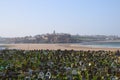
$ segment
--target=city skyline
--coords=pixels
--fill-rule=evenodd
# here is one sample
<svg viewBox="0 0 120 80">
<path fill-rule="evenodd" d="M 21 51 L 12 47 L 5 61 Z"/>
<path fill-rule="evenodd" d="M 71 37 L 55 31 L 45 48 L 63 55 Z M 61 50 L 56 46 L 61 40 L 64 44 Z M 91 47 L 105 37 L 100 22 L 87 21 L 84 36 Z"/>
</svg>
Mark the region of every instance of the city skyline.
<svg viewBox="0 0 120 80">
<path fill-rule="evenodd" d="M 119 30 L 120 28 L 120 4 L 119 6 L 120 2 L 119 0 L 112 1 L 114 0 L 83 0 L 58 0 L 43 0 L 45 1 L 39 0 L 34 0 L 36 1 L 30 0 L 3 0 L 5 1 L 0 1 L 0 36 L 5 37 L 16 37 L 29 36 L 29 35 L 33 36 L 39 34 L 41 34 L 52 33 L 53 31 L 54 30 L 59 33 L 68 33 L 72 34 L 89 35 L 118 35 L 120 36 Z"/>
</svg>

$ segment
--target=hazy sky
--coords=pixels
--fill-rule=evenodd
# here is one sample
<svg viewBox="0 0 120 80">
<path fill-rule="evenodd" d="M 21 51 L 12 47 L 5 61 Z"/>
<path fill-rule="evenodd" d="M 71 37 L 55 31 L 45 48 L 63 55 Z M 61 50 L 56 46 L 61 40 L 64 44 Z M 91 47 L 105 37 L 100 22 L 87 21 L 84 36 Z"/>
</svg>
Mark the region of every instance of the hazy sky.
<svg viewBox="0 0 120 80">
<path fill-rule="evenodd" d="M 37 34 L 52 33 L 53 31 L 54 30 L 59 33 L 61 32 L 66 33 L 76 34 L 87 35 L 99 34 L 112 35 L 120 35 L 120 0 L 0 0 L 0 36 L 4 37 L 8 37 L 23 36 L 32 35 L 32 36 Z"/>
</svg>

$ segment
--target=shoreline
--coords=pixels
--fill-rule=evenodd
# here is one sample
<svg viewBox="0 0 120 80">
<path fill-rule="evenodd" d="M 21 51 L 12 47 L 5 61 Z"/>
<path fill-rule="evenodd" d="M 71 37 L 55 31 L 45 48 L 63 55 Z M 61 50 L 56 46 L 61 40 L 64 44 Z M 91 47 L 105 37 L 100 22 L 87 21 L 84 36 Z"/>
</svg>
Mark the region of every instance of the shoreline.
<svg viewBox="0 0 120 80">
<path fill-rule="evenodd" d="M 66 50 L 64 49 L 71 50 L 82 50 L 86 51 L 91 50 L 97 51 L 100 50 L 111 51 L 115 51 L 120 50 L 120 48 L 110 48 L 96 47 L 83 45 L 77 44 L 65 44 L 61 43 L 63 44 L 2 44 L 3 46 L 7 46 L 8 49 L 14 49 L 27 50 L 39 50 L 43 49 L 43 50 L 47 49 L 52 50 L 59 50 L 57 49 Z"/>
</svg>

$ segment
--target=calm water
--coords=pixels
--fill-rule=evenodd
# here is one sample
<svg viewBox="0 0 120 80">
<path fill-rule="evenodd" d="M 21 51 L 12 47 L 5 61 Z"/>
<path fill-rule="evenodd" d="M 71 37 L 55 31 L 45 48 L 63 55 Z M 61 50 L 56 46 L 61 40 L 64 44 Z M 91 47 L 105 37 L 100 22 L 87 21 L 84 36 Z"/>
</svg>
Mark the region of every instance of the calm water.
<svg viewBox="0 0 120 80">
<path fill-rule="evenodd" d="M 82 45 L 95 47 L 100 47 L 113 48 L 120 48 L 120 42 L 84 42 L 86 43 L 82 43 Z"/>
<path fill-rule="evenodd" d="M 8 47 L 2 46 L 0 46 L 0 50 L 3 50 L 7 48 Z"/>
</svg>

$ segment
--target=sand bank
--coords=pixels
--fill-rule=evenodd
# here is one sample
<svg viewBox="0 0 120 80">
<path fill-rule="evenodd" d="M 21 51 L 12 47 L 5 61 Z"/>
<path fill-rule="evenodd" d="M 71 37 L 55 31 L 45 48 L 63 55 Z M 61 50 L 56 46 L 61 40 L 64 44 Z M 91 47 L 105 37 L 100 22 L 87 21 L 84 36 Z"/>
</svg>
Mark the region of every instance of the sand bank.
<svg viewBox="0 0 120 80">
<path fill-rule="evenodd" d="M 94 51 L 99 50 L 103 50 L 110 51 L 108 50 L 113 51 L 120 50 L 120 48 L 97 48 L 93 47 L 83 46 L 79 44 L 5 44 L 7 45 L 9 49 L 16 49 L 29 50 L 37 50 L 44 49 L 55 50 L 59 49 L 63 50 L 67 49 L 68 50 L 73 50 L 71 49 L 76 50 L 96 50 Z"/>
</svg>

